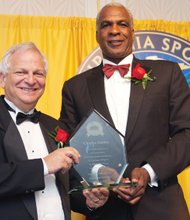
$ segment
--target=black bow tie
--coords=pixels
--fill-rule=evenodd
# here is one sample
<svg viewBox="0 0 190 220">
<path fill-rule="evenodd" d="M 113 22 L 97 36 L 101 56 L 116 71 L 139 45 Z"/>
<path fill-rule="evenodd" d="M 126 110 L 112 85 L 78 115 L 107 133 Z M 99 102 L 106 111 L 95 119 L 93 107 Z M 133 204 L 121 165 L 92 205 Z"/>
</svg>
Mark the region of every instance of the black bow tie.
<svg viewBox="0 0 190 220">
<path fill-rule="evenodd" d="M 30 121 L 34 123 L 38 123 L 40 114 L 41 113 L 37 111 L 33 111 L 35 112 L 31 114 L 26 114 L 19 112 L 18 113 L 16 117 L 16 124 L 18 125 L 25 121 L 26 120 Z"/>
</svg>

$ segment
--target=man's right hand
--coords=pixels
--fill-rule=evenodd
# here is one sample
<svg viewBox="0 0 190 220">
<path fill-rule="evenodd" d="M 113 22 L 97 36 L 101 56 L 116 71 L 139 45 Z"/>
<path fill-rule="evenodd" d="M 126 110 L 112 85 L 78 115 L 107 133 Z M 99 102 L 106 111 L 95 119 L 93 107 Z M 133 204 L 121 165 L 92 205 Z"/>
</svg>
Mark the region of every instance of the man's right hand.
<svg viewBox="0 0 190 220">
<path fill-rule="evenodd" d="M 80 159 L 80 155 L 78 151 L 75 148 L 71 147 L 65 147 L 56 150 L 52 152 L 44 158 L 43 158 L 47 166 L 49 174 L 55 173 L 60 170 L 64 173 L 70 169 L 73 164 L 78 164 Z"/>
</svg>

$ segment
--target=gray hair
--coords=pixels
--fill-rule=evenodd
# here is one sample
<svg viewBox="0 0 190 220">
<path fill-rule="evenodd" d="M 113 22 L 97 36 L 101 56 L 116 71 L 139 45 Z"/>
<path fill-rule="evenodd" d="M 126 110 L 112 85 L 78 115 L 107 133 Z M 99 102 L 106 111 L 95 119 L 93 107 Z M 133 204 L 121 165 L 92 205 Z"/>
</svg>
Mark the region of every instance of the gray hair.
<svg viewBox="0 0 190 220">
<path fill-rule="evenodd" d="M 133 16 L 130 10 L 123 5 L 117 2 L 113 2 L 106 4 L 98 13 L 96 19 L 96 30 L 98 30 L 98 28 L 101 12 L 102 14 L 102 10 L 104 10 L 106 8 L 113 6 L 119 7 L 125 9 L 126 11 L 129 15 L 129 23 L 131 28 L 135 27 L 134 26 Z"/>
<path fill-rule="evenodd" d="M 25 50 L 32 49 L 38 52 L 41 56 L 44 63 L 44 69 L 46 74 L 47 74 L 48 68 L 48 64 L 47 59 L 43 53 L 39 50 L 33 42 L 25 42 L 23 43 L 17 44 L 8 49 L 4 55 L 0 63 L 0 72 L 5 75 L 6 74 L 9 72 L 9 67 L 10 69 L 9 63 L 9 61 L 8 63 L 10 57 L 17 51 L 21 50 Z"/>
</svg>

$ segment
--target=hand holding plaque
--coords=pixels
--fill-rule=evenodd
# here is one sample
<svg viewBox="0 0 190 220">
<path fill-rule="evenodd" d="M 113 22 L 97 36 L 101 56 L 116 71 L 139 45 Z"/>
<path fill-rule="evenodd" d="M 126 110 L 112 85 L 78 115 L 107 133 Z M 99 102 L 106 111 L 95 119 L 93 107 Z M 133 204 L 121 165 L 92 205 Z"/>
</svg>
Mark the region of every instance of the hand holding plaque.
<svg viewBox="0 0 190 220">
<path fill-rule="evenodd" d="M 81 156 L 80 163 L 74 166 L 75 170 L 77 171 L 81 178 L 81 183 L 85 188 L 104 186 L 115 186 L 119 184 L 126 168 L 128 164 L 127 159 L 123 135 L 121 133 L 111 126 L 109 122 L 95 110 L 92 110 L 88 116 L 81 122 L 75 132 L 71 137 L 69 141 L 69 145 L 75 147 L 79 152 Z"/>
</svg>

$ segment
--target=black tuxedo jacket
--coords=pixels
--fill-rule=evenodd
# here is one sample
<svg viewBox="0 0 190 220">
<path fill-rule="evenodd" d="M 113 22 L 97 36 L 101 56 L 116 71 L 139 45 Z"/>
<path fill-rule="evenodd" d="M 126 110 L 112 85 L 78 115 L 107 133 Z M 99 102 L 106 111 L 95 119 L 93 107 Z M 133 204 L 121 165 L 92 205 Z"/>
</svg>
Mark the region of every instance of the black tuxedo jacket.
<svg viewBox="0 0 190 220">
<path fill-rule="evenodd" d="M 130 177 L 131 170 L 135 167 L 139 167 L 146 162 L 150 164 L 158 176 L 159 187 L 155 188 L 147 187 L 146 192 L 140 201 L 135 205 L 130 207 L 134 220 L 177 220 L 181 219 L 186 220 L 190 219 L 181 188 L 177 180 L 177 175 L 186 167 L 190 164 L 190 90 L 180 69 L 178 64 L 168 61 L 139 60 L 135 58 L 133 60 L 133 68 L 136 63 L 140 63 L 144 67 L 152 70 L 151 74 L 158 79 L 154 82 L 148 82 L 147 88 L 144 90 L 141 83 L 136 85 L 132 82 L 131 90 L 128 119 L 125 137 L 125 140 L 129 165 L 125 175 Z M 102 69 L 102 63 L 99 66 L 94 68 L 74 77 L 66 82 L 63 87 L 62 94 L 63 100 L 60 120 L 67 126 L 67 131 L 73 132 L 77 125 L 89 111 L 92 108 L 96 109 L 109 121 L 113 123 L 106 101 L 104 87 L 104 77 Z M 125 202 L 111 195 L 108 203 L 102 208 L 103 212 L 99 220 L 113 220 L 117 219 L 122 220 L 127 220 L 128 206 Z M 86 207 L 77 205 L 80 202 L 73 196 L 72 203 L 74 211 L 84 212 Z"/>
<path fill-rule="evenodd" d="M 37 220 L 37 213 L 34 195 L 34 191 L 41 190 L 45 187 L 44 182 L 44 176 L 43 165 L 41 159 L 28 160 L 24 145 L 18 130 L 9 113 L 3 102 L 3 97 L 0 97 L 0 219 L 13 220 Z M 48 136 L 48 132 L 55 129 L 58 124 L 58 121 L 46 115 L 41 113 L 39 121 L 42 132 L 48 148 L 49 152 L 53 151 L 56 147 L 56 142 Z M 69 184 L 68 181 L 68 176 L 66 173 L 64 176 L 57 172 L 56 177 L 56 181 L 60 194 L 65 215 L 67 220 L 70 220 L 70 210 L 68 194 L 67 193 Z"/>
</svg>

